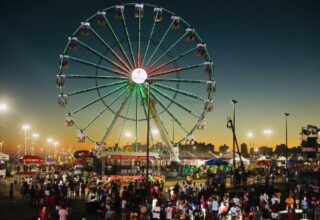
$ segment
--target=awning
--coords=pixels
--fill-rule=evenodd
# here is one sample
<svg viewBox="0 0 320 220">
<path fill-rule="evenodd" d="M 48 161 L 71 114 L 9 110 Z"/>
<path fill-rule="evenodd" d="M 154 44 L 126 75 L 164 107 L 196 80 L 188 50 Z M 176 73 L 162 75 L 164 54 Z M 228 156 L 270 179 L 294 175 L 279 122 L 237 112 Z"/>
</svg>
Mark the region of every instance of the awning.
<svg viewBox="0 0 320 220">
<path fill-rule="evenodd" d="M 32 164 L 39 164 L 44 163 L 44 159 L 40 157 L 31 155 L 26 155 L 22 156 L 20 159 L 19 157 L 19 162 L 23 163 Z"/>
</svg>

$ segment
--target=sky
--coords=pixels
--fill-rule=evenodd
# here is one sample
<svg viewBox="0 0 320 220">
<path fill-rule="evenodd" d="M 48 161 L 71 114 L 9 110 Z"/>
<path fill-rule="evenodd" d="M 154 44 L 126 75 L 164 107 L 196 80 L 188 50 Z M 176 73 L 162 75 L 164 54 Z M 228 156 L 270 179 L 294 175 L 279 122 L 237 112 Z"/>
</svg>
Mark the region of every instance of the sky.
<svg viewBox="0 0 320 220">
<path fill-rule="evenodd" d="M 319 99 L 320 67 L 320 13 L 319 15 L 320 3 L 315 0 L 304 1 L 292 0 L 263 0 L 259 1 L 247 0 L 213 0 L 203 1 L 181 0 L 165 1 L 145 1 L 165 8 L 182 17 L 191 24 L 206 43 L 209 52 L 214 61 L 215 75 L 217 90 L 213 95 L 215 110 L 207 115 L 207 128 L 194 134 L 195 140 L 209 142 L 219 146 L 225 143 L 231 146 L 232 138 L 231 131 L 226 128 L 227 117 L 232 115 L 232 106 L 229 101 L 232 97 L 239 101 L 236 107 L 236 129 L 239 142 L 248 142 L 247 132 L 253 132 L 255 146 L 267 145 L 273 146 L 285 142 L 285 120 L 282 112 L 289 112 L 288 125 L 289 147 L 300 145 L 300 128 L 309 124 L 320 125 L 319 113 L 320 109 Z M 0 114 L 0 140 L 4 141 L 4 152 L 16 151 L 17 145 L 24 143 L 24 134 L 21 126 L 28 122 L 32 127 L 30 132 L 40 133 L 38 144 L 45 147 L 47 138 L 51 137 L 58 141 L 63 148 L 87 149 L 93 145 L 89 142 L 82 144 L 76 143 L 76 128 L 64 126 L 64 111 L 56 105 L 59 92 L 55 85 L 55 75 L 59 72 L 58 57 L 62 52 L 70 35 L 81 22 L 100 10 L 119 3 L 119 1 L 78 1 L 70 0 L 42 1 L 38 0 L 24 1 L 0 0 L 0 19 L 1 23 L 0 36 L 0 101 L 8 103 L 9 111 Z M 272 133 L 268 138 L 262 133 L 266 129 L 271 129 Z M 186 114 L 182 113 L 186 124 L 192 126 Z M 174 115 L 179 115 L 178 110 L 174 110 Z M 182 138 L 182 132 L 175 134 Z M 141 143 L 145 138 L 141 134 Z M 100 131 L 103 127 L 95 128 Z"/>
</svg>

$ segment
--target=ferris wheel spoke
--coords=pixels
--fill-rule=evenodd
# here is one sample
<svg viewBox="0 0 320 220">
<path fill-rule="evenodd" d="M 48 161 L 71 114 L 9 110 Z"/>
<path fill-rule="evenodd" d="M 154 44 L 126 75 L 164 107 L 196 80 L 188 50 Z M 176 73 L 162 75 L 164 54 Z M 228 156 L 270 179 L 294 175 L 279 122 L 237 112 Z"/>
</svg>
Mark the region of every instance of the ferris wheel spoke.
<svg viewBox="0 0 320 220">
<path fill-rule="evenodd" d="M 150 67 L 152 67 L 162 59 L 160 58 L 162 58 L 168 53 L 180 42 L 182 41 L 180 40 L 183 40 L 187 34 L 188 33 L 185 33 L 175 42 L 161 55 L 160 56 L 160 57 L 151 64 Z"/>
<path fill-rule="evenodd" d="M 122 15 L 123 26 L 124 26 L 126 36 L 128 45 L 129 45 L 130 53 L 131 51 L 131 56 L 134 68 L 135 66 L 136 68 L 134 55 L 133 51 L 131 41 L 128 30 L 126 22 L 125 16 L 123 12 L 124 11 L 121 11 Z"/>
<path fill-rule="evenodd" d="M 71 113 L 71 114 L 75 114 L 84 109 L 107 97 L 113 94 L 127 86 L 128 85 L 124 85 L 122 86 L 121 86 L 98 98 L 94 100 L 79 108 Z"/>
<path fill-rule="evenodd" d="M 179 107 L 192 115 L 197 118 L 201 117 L 195 113 L 191 110 L 181 104 L 174 99 L 169 96 L 161 91 L 157 89 L 153 86 L 151 86 L 153 90 L 165 98 L 174 103 Z"/>
<path fill-rule="evenodd" d="M 168 74 L 173 73 L 179 72 L 191 69 L 197 68 L 204 65 L 204 63 L 200 63 L 200 64 L 191 65 L 189 66 L 176 68 L 172 69 L 159 72 L 158 73 L 150 74 L 149 77 L 160 76 Z"/>
<path fill-rule="evenodd" d="M 188 132 L 187 129 L 185 129 L 181 122 L 177 119 L 174 115 L 160 100 L 153 92 L 150 92 L 153 97 L 161 106 L 174 120 L 185 132 Z"/>
<path fill-rule="evenodd" d="M 104 134 L 102 139 L 101 140 L 102 143 L 107 139 L 110 134 L 110 133 L 112 130 L 125 106 L 130 96 L 129 94 L 128 94 L 125 99 L 121 104 L 121 105 L 116 113 L 113 118 L 109 125 L 106 129 L 105 134 Z"/>
<path fill-rule="evenodd" d="M 150 74 L 170 64 L 184 57 L 193 52 L 198 48 L 196 47 L 194 48 L 193 48 L 186 52 L 172 59 L 165 63 L 158 66 L 153 69 L 153 66 L 148 67 L 147 72 Z"/>
<path fill-rule="evenodd" d="M 128 114 L 131 109 L 133 99 L 134 95 L 135 97 L 134 92 L 131 92 L 130 94 L 130 98 L 129 105 L 126 111 L 124 120 L 122 126 L 120 134 L 118 138 L 118 141 L 115 143 L 119 144 L 120 142 L 121 136 L 122 138 L 123 131 L 127 121 Z"/>
<path fill-rule="evenodd" d="M 122 71 L 128 74 L 125 74 L 129 76 L 129 71 L 117 63 L 111 60 L 107 57 L 100 53 L 94 49 L 90 47 L 84 43 L 78 40 L 77 41 L 78 43 L 88 50 L 94 54 L 98 56 L 112 65 L 116 67 Z"/>
<path fill-rule="evenodd" d="M 100 42 L 106 47 L 107 47 L 108 50 L 110 50 L 114 57 L 119 60 L 122 64 L 128 71 L 132 71 L 132 70 L 124 60 L 123 62 L 123 60 L 111 47 L 95 30 L 91 27 L 90 28 L 91 30 Z"/>
<path fill-rule="evenodd" d="M 115 79 L 124 80 L 128 80 L 128 78 L 127 77 L 123 77 L 109 76 L 104 76 L 98 75 L 100 76 L 90 75 L 80 75 L 74 74 L 73 74 L 66 75 L 66 78 L 72 78 L 87 79 Z"/>
<path fill-rule="evenodd" d="M 168 82 L 175 82 L 190 83 L 207 83 L 207 81 L 205 80 L 200 80 L 184 79 L 178 79 L 162 78 L 152 78 L 152 81 L 157 82 L 157 81 Z"/>
<path fill-rule="evenodd" d="M 178 93 L 186 96 L 192 98 L 202 101 L 206 100 L 205 99 L 200 97 L 199 96 L 186 91 L 180 90 L 177 89 L 172 87 L 157 83 L 155 83 L 152 85 L 165 89 L 175 92 L 177 92 Z"/>
<path fill-rule="evenodd" d="M 108 104 L 108 105 L 104 107 L 104 109 L 97 114 L 93 119 L 93 120 L 88 123 L 84 128 L 84 130 L 86 129 L 98 119 L 102 114 L 116 102 L 127 90 L 123 90 L 122 92 L 109 103 Z"/>
<path fill-rule="evenodd" d="M 144 55 L 142 62 L 141 66 L 142 65 L 143 67 L 145 59 L 148 52 L 148 51 L 152 37 L 153 35 L 156 22 L 156 19 L 154 19 L 153 25 L 150 33 L 146 49 Z M 158 15 L 158 11 L 156 14 L 156 18 Z"/>
<path fill-rule="evenodd" d="M 110 87 L 123 84 L 128 82 L 124 81 L 117 81 L 117 82 L 106 84 L 94 87 L 84 89 L 68 93 L 67 95 L 70 96 L 83 93 L 88 92 L 99 89 L 104 88 Z"/>
<path fill-rule="evenodd" d="M 81 59 L 73 57 L 70 56 L 69 59 L 82 64 L 96 68 L 98 68 L 105 71 L 112 73 L 114 73 L 118 75 L 124 76 L 128 76 L 128 74 L 120 71 L 116 70 L 103 66 L 97 64 Z"/>
<path fill-rule="evenodd" d="M 105 15 L 103 15 L 104 18 L 108 26 L 108 27 L 112 34 L 119 47 L 125 58 L 127 62 L 131 67 L 133 70 L 134 68 L 127 54 L 123 48 L 122 44 L 120 43 L 119 39 L 116 34 L 111 24 Z"/>
<path fill-rule="evenodd" d="M 160 46 L 170 30 L 170 29 L 172 26 L 174 22 L 173 20 L 170 25 L 168 27 L 165 33 L 162 37 L 155 49 L 152 54 L 149 58 L 146 64 L 147 67 Z"/>
</svg>

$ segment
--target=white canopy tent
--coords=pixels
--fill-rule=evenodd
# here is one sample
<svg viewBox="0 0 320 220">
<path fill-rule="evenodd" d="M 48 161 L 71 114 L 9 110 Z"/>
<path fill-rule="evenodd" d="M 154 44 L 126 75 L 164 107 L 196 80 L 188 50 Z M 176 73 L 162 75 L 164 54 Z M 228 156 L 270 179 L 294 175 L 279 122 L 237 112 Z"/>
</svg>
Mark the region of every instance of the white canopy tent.
<svg viewBox="0 0 320 220">
<path fill-rule="evenodd" d="M 8 161 L 9 159 L 9 155 L 7 154 L 3 154 L 5 153 L 0 152 L 0 161 Z"/>
<path fill-rule="evenodd" d="M 246 158 L 242 157 L 241 158 L 241 159 L 244 165 L 246 165 L 250 164 L 250 160 Z M 240 157 L 238 156 L 239 157 L 235 157 L 235 160 L 237 164 L 240 164 Z M 229 164 L 233 164 L 233 159 L 231 159 L 227 162 L 229 162 Z"/>
</svg>

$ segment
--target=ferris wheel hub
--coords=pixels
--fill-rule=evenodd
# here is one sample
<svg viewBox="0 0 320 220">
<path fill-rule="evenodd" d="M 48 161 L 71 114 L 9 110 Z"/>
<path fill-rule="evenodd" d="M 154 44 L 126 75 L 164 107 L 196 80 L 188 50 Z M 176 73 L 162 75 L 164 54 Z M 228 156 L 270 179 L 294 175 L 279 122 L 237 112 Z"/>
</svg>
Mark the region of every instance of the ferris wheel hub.
<svg viewBox="0 0 320 220">
<path fill-rule="evenodd" d="M 131 74 L 131 77 L 133 81 L 134 82 L 138 84 L 141 84 L 145 82 L 147 78 L 147 73 L 144 69 L 140 68 L 137 68 L 133 70 Z"/>
</svg>

